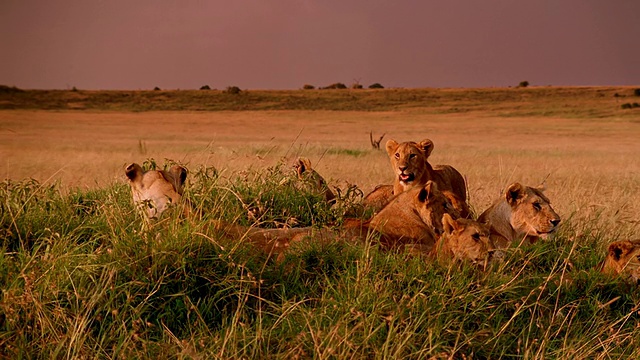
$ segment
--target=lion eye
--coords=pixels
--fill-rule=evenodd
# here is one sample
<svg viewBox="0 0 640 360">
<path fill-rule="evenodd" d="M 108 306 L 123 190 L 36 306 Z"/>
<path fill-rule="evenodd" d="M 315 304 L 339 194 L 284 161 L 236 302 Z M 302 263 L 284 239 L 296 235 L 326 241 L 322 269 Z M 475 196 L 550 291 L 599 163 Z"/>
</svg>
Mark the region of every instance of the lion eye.
<svg viewBox="0 0 640 360">
<path fill-rule="evenodd" d="M 410 160 L 411 159 L 415 158 L 416 154 L 413 154 L 413 153 L 409 155 Z"/>
<path fill-rule="evenodd" d="M 395 153 L 395 158 L 398 159 L 400 158 L 400 154 L 399 153 Z"/>
<path fill-rule="evenodd" d="M 534 205 L 533 206 L 535 210 L 540 211 L 542 208 L 540 203 L 536 202 L 532 204 Z"/>
<path fill-rule="evenodd" d="M 472 238 L 476 241 L 480 241 L 480 234 L 478 233 L 474 233 L 472 236 Z"/>
</svg>

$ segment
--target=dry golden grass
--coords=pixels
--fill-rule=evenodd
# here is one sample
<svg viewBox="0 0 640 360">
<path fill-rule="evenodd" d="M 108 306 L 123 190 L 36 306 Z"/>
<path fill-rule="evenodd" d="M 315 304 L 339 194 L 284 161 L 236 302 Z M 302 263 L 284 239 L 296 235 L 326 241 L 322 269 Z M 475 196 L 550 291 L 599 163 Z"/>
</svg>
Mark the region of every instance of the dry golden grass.
<svg viewBox="0 0 640 360">
<path fill-rule="evenodd" d="M 639 358 L 638 289 L 613 282 L 591 270 L 603 258 L 607 244 L 619 238 L 638 237 L 640 226 L 640 110 L 621 110 L 612 89 L 590 91 L 541 89 L 531 92 L 503 90 L 486 92 L 449 90 L 404 93 L 404 97 L 418 96 L 413 103 L 375 112 L 338 110 L 174 111 L 133 112 L 125 102 L 118 111 L 90 110 L 85 92 L 69 92 L 75 102 L 55 97 L 48 104 L 56 110 L 9 109 L 0 92 L 0 175 L 15 180 L 33 177 L 44 183 L 59 182 L 61 186 L 38 189 L 30 182 L 3 187 L 5 253 L 0 258 L 3 293 L 0 309 L 7 314 L 0 343 L 0 357 L 16 358 L 42 354 L 46 357 L 91 357 L 160 358 L 185 356 L 209 358 L 372 357 L 472 357 L 489 358 L 521 356 L 525 358 Z M 377 184 L 393 181 L 386 152 L 369 148 L 369 131 L 400 141 L 430 138 L 436 143 L 431 162 L 451 164 L 468 178 L 471 206 L 479 213 L 514 180 L 533 186 L 545 182 L 548 196 L 563 219 L 555 244 L 547 241 L 510 253 L 510 258 L 495 269 L 481 274 L 468 268 L 408 259 L 400 254 L 380 253 L 371 247 L 311 247 L 287 258 L 285 275 L 279 265 L 262 261 L 241 246 L 241 241 L 226 249 L 199 224 L 168 219 L 150 227 L 135 214 L 125 186 L 108 186 L 125 181 L 124 166 L 153 157 L 161 166 L 167 157 L 196 170 L 200 165 L 215 166 L 226 178 L 235 178 L 244 168 L 262 170 L 284 159 L 291 162 L 298 156 L 307 156 L 334 187 L 356 183 L 366 192 Z M 218 177 L 202 176 L 189 187 L 190 198 L 200 201 L 205 209 L 237 211 L 218 189 Z M 306 201 L 290 201 L 277 173 L 255 189 L 278 195 L 277 209 L 299 209 L 298 216 L 307 211 Z M 440 103 L 418 106 L 424 98 L 448 97 Z M 376 93 L 377 99 L 396 96 L 396 91 Z M 331 216 L 328 209 L 313 216 Z M 73 105 L 85 111 L 61 109 Z M 58 189 L 72 196 L 59 198 Z M 99 191 L 72 191 L 100 187 Z M 518 95 L 514 101 L 499 98 Z M 201 106 L 192 101 L 186 108 Z"/>
<path fill-rule="evenodd" d="M 484 110 L 462 113 L 438 114 L 418 108 L 381 112 L 324 111 L 163 112 L 93 112 L 17 110 L 0 111 L 0 175 L 12 179 L 35 178 L 42 182 L 60 181 L 63 189 L 105 186 L 115 181 L 124 181 L 123 169 L 129 162 L 142 162 L 148 158 L 176 160 L 193 168 L 200 165 L 214 166 L 230 177 L 242 169 L 270 166 L 284 158 L 291 162 L 297 156 L 308 156 L 317 169 L 334 186 L 344 187 L 346 183 L 358 184 L 366 193 L 378 183 L 392 183 L 392 177 L 385 151 L 372 150 L 369 141 L 369 130 L 375 135 L 386 134 L 383 143 L 391 138 L 401 141 L 431 138 L 436 146 L 431 159 L 433 163 L 452 164 L 467 177 L 472 207 L 479 212 L 488 206 L 508 184 L 514 181 L 535 185 L 545 182 L 548 194 L 564 218 L 571 216 L 586 220 L 578 223 L 599 226 L 588 219 L 607 218 L 607 228 L 626 236 L 638 233 L 640 213 L 640 116 L 580 118 L 533 116 L 496 116 L 502 105 L 481 104 Z"/>
</svg>

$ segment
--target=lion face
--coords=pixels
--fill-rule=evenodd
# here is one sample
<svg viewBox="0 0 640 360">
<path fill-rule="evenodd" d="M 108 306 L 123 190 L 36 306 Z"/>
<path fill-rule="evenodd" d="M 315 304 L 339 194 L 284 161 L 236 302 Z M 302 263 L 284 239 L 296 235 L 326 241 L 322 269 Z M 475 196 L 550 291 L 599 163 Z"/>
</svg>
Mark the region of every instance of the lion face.
<svg viewBox="0 0 640 360">
<path fill-rule="evenodd" d="M 613 242 L 609 245 L 607 255 L 603 263 L 602 262 L 601 272 L 613 275 L 619 275 L 632 280 L 637 283 L 640 279 L 640 240 L 625 240 Z"/>
<path fill-rule="evenodd" d="M 511 225 L 515 231 L 530 236 L 535 237 L 546 236 L 556 231 L 561 219 L 551 206 L 548 198 L 543 194 L 541 189 L 524 186 L 518 183 L 513 183 L 504 194 L 507 202 L 511 208 L 512 213 L 511 220 Z"/>
<path fill-rule="evenodd" d="M 386 149 L 389 156 L 392 168 L 397 177 L 397 181 L 406 189 L 417 181 L 420 182 L 427 172 L 426 166 L 427 160 L 433 149 L 433 142 L 427 138 L 419 143 L 413 142 L 404 142 L 399 144 L 394 140 L 389 140 L 386 144 Z"/>
<path fill-rule="evenodd" d="M 126 167 L 126 175 L 132 190 L 133 202 L 144 209 L 149 218 L 157 218 L 172 204 L 177 204 L 180 200 L 182 195 L 184 183 L 188 172 L 182 166 L 175 165 L 166 171 L 151 170 L 144 173 L 140 165 L 133 163 Z"/>
<path fill-rule="evenodd" d="M 443 239 L 446 243 L 445 247 L 452 253 L 455 259 L 470 261 L 476 265 L 484 269 L 492 259 L 495 248 L 490 236 L 490 226 L 475 221 L 466 219 L 453 219 L 449 214 L 445 214 L 442 220 L 444 227 L 444 232 Z"/>
</svg>

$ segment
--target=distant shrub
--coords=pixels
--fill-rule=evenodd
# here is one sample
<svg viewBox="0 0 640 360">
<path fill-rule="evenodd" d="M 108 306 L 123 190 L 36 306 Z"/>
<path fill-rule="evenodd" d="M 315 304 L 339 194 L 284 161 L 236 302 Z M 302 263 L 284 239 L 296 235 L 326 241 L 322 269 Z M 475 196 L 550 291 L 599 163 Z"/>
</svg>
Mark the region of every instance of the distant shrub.
<svg viewBox="0 0 640 360">
<path fill-rule="evenodd" d="M 634 89 L 634 95 L 636 96 L 640 96 L 640 88 L 636 88 L 638 89 Z"/>
<path fill-rule="evenodd" d="M 15 86 L 11 87 L 4 85 L 0 85 L 0 93 L 14 93 L 23 92 L 25 91 L 16 87 Z"/>
<path fill-rule="evenodd" d="M 242 91 L 241 90 L 239 87 L 235 86 L 228 86 L 225 91 L 225 93 L 232 94 L 238 94 Z"/>
<path fill-rule="evenodd" d="M 323 88 L 324 89 L 347 89 L 347 86 L 345 84 L 341 83 L 335 83 Z"/>
<path fill-rule="evenodd" d="M 613 96 L 616 97 L 620 97 L 620 94 L 616 92 L 616 94 L 615 92 Z"/>
<path fill-rule="evenodd" d="M 361 84 L 357 83 L 353 84 L 352 84 L 351 88 L 354 89 L 363 89 L 363 86 Z"/>
<path fill-rule="evenodd" d="M 314 86 L 309 84 L 305 84 L 304 86 L 303 84 L 303 89 L 306 90 L 312 90 L 316 88 Z"/>
<path fill-rule="evenodd" d="M 200 90 L 211 90 L 210 86 L 209 85 L 205 85 L 201 87 L 200 86 Z"/>
<path fill-rule="evenodd" d="M 518 86 L 519 87 L 527 87 L 529 86 L 529 82 L 527 81 L 521 81 Z"/>
<path fill-rule="evenodd" d="M 74 85 L 71 90 L 73 92 L 77 92 L 78 90 Z"/>
<path fill-rule="evenodd" d="M 155 86 L 153 90 L 156 91 L 160 91 L 161 89 L 160 88 L 156 86 L 156 88 Z"/>
<path fill-rule="evenodd" d="M 626 103 L 621 105 L 621 108 L 624 109 L 629 109 L 636 108 L 640 107 L 640 104 L 635 102 L 633 103 Z"/>
<path fill-rule="evenodd" d="M 384 89 L 384 86 L 379 83 L 374 83 L 369 86 L 369 89 Z"/>
</svg>

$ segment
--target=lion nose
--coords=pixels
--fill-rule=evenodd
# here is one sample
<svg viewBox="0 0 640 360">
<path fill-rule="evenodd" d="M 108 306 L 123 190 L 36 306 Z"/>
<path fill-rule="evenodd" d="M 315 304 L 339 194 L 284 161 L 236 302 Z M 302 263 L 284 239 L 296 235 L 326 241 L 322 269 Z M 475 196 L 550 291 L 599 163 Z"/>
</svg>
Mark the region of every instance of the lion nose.
<svg viewBox="0 0 640 360">
<path fill-rule="evenodd" d="M 400 171 L 404 172 L 407 168 L 407 166 L 400 166 L 398 167 Z"/>
<path fill-rule="evenodd" d="M 549 221 L 551 222 L 551 223 L 554 227 L 558 225 L 561 221 L 560 219 L 554 219 Z"/>
</svg>

